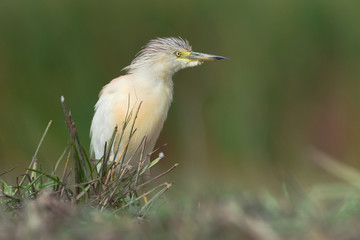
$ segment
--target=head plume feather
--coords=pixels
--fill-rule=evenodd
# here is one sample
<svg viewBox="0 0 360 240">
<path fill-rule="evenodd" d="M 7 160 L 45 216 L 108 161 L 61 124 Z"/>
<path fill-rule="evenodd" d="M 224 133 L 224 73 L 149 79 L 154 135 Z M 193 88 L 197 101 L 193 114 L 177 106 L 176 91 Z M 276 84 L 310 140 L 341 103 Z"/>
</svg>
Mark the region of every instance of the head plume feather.
<svg viewBox="0 0 360 240">
<path fill-rule="evenodd" d="M 131 63 L 131 64 L 123 69 L 131 73 L 135 71 L 146 64 L 151 64 L 156 56 L 158 56 L 159 52 L 167 53 L 171 54 L 178 50 L 182 49 L 188 51 L 193 51 L 188 41 L 183 39 L 180 37 L 170 37 L 168 38 L 157 38 L 149 41 L 137 54 L 135 58 Z"/>
</svg>

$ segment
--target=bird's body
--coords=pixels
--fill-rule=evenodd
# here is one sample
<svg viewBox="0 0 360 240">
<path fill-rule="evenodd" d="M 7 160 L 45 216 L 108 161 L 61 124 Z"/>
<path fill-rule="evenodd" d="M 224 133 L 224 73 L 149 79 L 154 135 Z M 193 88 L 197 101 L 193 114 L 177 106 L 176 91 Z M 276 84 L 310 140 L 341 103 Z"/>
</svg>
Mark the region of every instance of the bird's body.
<svg viewBox="0 0 360 240">
<path fill-rule="evenodd" d="M 187 41 L 180 38 L 159 38 L 150 41 L 127 68 L 128 74 L 117 78 L 113 80 L 103 88 L 99 95 L 99 99 L 95 106 L 95 113 L 93 118 L 90 132 L 91 134 L 91 146 L 97 160 L 103 156 L 105 142 L 109 141 L 113 133 L 115 126 L 122 127 L 128 113 L 132 110 L 136 111 L 141 102 L 141 106 L 135 124 L 136 131 L 129 144 L 127 151 L 127 159 L 133 155 L 130 165 L 139 163 L 141 151 L 135 152 L 145 135 L 147 138 L 144 154 L 150 153 L 153 149 L 166 119 L 169 108 L 173 98 L 173 84 L 172 77 L 175 72 L 183 68 L 199 65 L 202 61 L 211 60 L 226 59 L 218 56 L 194 53 L 193 58 L 189 58 L 192 53 L 191 48 Z M 120 144 L 120 151 L 124 148 L 128 141 L 130 127 L 127 127 Z M 130 123 L 132 123 L 135 115 L 133 114 Z M 121 134 L 117 134 L 117 142 L 120 135 Z"/>
<path fill-rule="evenodd" d="M 112 135 L 115 126 L 119 126 L 119 130 L 123 126 L 126 116 L 131 110 L 136 111 L 140 103 L 142 103 L 135 124 L 136 132 L 132 138 L 127 151 L 128 156 L 132 156 L 139 145 L 143 137 L 147 135 L 147 139 L 145 152 L 148 153 L 152 151 L 165 121 L 172 100 L 173 90 L 171 84 L 164 82 L 158 82 L 156 87 L 151 87 L 146 84 L 141 84 L 141 76 L 137 76 L 133 74 L 129 74 L 115 79 L 105 86 L 101 92 L 100 97 L 96 105 L 96 113 L 94 116 L 91 129 L 92 137 L 92 145 L 96 158 L 100 159 L 104 152 L 104 143 L 109 140 Z M 129 136 L 130 127 L 127 127 L 121 144 L 120 149 L 124 148 L 127 141 L 127 136 Z M 139 154 L 132 159 L 139 160 Z M 130 122 L 131 125 L 133 117 Z"/>
</svg>

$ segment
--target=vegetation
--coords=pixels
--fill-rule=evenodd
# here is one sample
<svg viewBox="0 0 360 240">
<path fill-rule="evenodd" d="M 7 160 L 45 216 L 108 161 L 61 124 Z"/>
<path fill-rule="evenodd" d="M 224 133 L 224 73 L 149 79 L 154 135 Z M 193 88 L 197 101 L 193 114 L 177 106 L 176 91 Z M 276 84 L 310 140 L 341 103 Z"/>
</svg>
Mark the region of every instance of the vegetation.
<svg viewBox="0 0 360 240">
<path fill-rule="evenodd" d="M 163 193 L 173 185 L 165 182 L 154 187 L 148 191 L 140 191 L 147 185 L 174 169 L 176 165 L 156 177 L 140 182 L 140 178 L 162 158 L 157 158 L 147 165 L 144 164 L 146 158 L 151 156 L 144 156 L 136 168 L 127 168 L 125 162 L 126 148 L 122 150 L 119 159 L 96 169 L 100 161 L 109 162 L 111 148 L 118 130 L 116 127 L 112 138 L 105 146 L 103 159 L 96 161 L 89 159 L 81 144 L 74 121 L 62 97 L 62 103 L 70 136 L 69 147 L 56 163 L 50 174 L 43 171 L 36 157 L 51 124 L 51 120 L 42 137 L 27 171 L 16 179 L 16 185 L 11 186 L 1 179 L 2 185 L 0 203 L 2 213 L 0 219 L 0 239 L 112 239 L 116 238 L 127 239 L 245 239 L 266 240 L 295 239 L 357 239 L 360 235 L 359 225 L 360 221 L 360 173 L 314 149 L 309 154 L 317 165 L 348 182 L 344 184 L 319 186 L 308 191 L 302 191 L 294 184 L 284 184 L 282 193 L 279 197 L 269 193 L 257 194 L 225 194 L 214 197 L 214 193 L 208 193 L 206 198 L 201 198 L 195 194 L 191 197 L 180 196 L 176 201 L 163 200 L 158 201 Z M 120 131 L 120 136 L 127 127 L 131 127 L 131 135 L 135 132 L 134 125 L 140 106 L 136 112 L 130 111 L 126 120 Z M 56 174 L 61 161 L 65 161 L 61 176 Z M 146 142 L 146 137 L 138 149 L 141 150 Z M 135 114 L 134 121 L 130 122 L 132 114 Z M 149 211 L 151 206 L 155 206 L 153 211 Z"/>
<path fill-rule="evenodd" d="M 126 158 L 127 143 L 125 149 L 120 149 L 120 144 L 121 140 L 115 145 L 115 137 L 118 131 L 117 126 L 109 143 L 105 145 L 103 158 L 99 160 L 91 160 L 81 144 L 75 124 L 72 119 L 71 112 L 67 110 L 63 96 L 62 103 L 70 138 L 68 153 L 61 156 L 54 166 L 53 171 L 49 174 L 43 171 L 37 159 L 37 154 L 46 135 L 51 124 L 50 121 L 40 141 L 29 167 L 25 173 L 17 177 L 15 186 L 11 186 L 2 180 L 1 202 L 6 211 L 13 212 L 22 207 L 26 200 L 36 200 L 43 191 L 50 192 L 58 200 L 75 204 L 84 204 L 102 210 L 107 210 L 111 212 L 117 212 L 124 209 L 130 209 L 135 214 L 140 217 L 144 216 L 148 209 L 159 196 L 172 186 L 173 184 L 165 182 L 147 191 L 140 191 L 147 185 L 175 168 L 178 165 L 175 165 L 167 171 L 155 177 L 140 182 L 140 179 L 157 163 L 161 160 L 162 156 L 160 156 L 147 165 L 145 163 L 152 153 L 158 152 L 158 149 L 147 155 L 142 154 L 142 158 L 139 162 L 138 166 L 131 168 L 128 164 L 132 156 Z M 130 111 L 120 131 L 119 136 L 122 137 L 127 127 L 131 127 L 129 142 L 136 130 L 134 126 L 140 105 L 136 112 Z M 65 160 L 64 168 L 60 177 L 56 174 L 58 167 L 63 160 Z M 117 152 L 122 151 L 117 160 L 111 154 L 114 147 Z M 143 151 L 146 141 L 145 136 L 137 151 Z M 70 162 L 71 155 L 73 159 L 73 166 L 72 168 Z M 101 166 L 98 171 L 97 166 Z M 99 164 L 103 162 L 106 164 Z"/>
</svg>

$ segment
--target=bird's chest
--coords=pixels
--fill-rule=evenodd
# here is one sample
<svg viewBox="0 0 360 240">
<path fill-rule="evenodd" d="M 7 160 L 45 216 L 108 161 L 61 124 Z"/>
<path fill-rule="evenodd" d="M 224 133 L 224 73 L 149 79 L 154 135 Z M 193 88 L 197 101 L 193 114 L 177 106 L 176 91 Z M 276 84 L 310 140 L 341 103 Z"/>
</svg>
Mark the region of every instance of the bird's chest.
<svg viewBox="0 0 360 240">
<path fill-rule="evenodd" d="M 135 126 L 137 130 L 139 136 L 143 136 L 147 135 L 148 137 L 153 136 L 157 138 L 162 128 L 167 116 L 168 110 L 170 106 L 172 99 L 172 89 L 167 88 L 164 86 L 159 86 L 149 89 L 137 89 L 136 98 L 136 102 L 135 106 L 136 110 L 141 101 L 141 104 Z"/>
</svg>

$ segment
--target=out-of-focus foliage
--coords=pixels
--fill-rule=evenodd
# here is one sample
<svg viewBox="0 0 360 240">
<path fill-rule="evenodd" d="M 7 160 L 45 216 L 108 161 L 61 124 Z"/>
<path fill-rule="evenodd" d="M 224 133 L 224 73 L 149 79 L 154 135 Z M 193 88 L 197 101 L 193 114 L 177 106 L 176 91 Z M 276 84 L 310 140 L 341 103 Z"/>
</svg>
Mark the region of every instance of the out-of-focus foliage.
<svg viewBox="0 0 360 240">
<path fill-rule="evenodd" d="M 69 143 L 60 104 L 60 95 L 65 96 L 85 148 L 89 145 L 88 133 L 97 95 L 103 85 L 123 73 L 121 69 L 129 64 L 141 47 L 150 39 L 157 37 L 180 36 L 189 40 L 194 50 L 230 57 L 230 61 L 207 63 L 197 68 L 184 70 L 175 75 L 175 97 L 158 144 L 169 143 L 164 150 L 166 158 L 158 164 L 166 169 L 179 161 L 180 166 L 166 177 L 177 180 L 166 203 L 159 207 L 150 221 L 140 225 L 133 217 L 115 215 L 80 209 L 55 199 L 45 198 L 29 202 L 15 219 L 0 213 L 0 233 L 8 239 L 25 231 L 35 237 L 46 237 L 57 231 L 60 238 L 100 238 L 117 235 L 142 238 L 195 238 L 218 239 L 222 237 L 250 239 L 358 239 L 359 219 L 358 173 L 360 150 L 360 109 L 359 105 L 360 87 L 360 1 L 287 0 L 253 1 L 248 0 L 150 1 L 39 0 L 27 1 L 0 0 L 0 174 L 16 166 L 15 170 L 0 177 L 11 182 L 28 166 L 47 123 L 52 119 L 53 123 L 37 156 L 44 169 L 52 167 Z M 258 189 L 259 185 L 271 193 L 274 188 L 280 197 L 272 194 L 246 195 L 244 189 Z M 349 185 L 332 185 L 333 175 Z M 307 188 L 314 183 L 327 183 Z M 242 190 L 240 194 L 234 186 Z"/>
<path fill-rule="evenodd" d="M 100 88 L 113 78 L 123 73 L 119 71 L 131 62 L 134 56 L 148 40 L 160 36 L 180 36 L 189 40 L 194 50 L 222 55 L 232 59 L 226 62 L 207 63 L 198 68 L 185 70 L 175 75 L 175 98 L 162 134 L 158 144 L 169 143 L 164 151 L 170 166 L 175 162 L 180 162 L 179 176 L 199 175 L 198 170 L 214 179 L 224 179 L 235 185 L 252 186 L 257 183 L 268 184 L 281 180 L 284 170 L 305 184 L 320 176 L 318 170 L 306 160 L 305 149 L 309 146 L 314 146 L 354 166 L 358 166 L 360 129 L 358 125 L 360 118 L 359 100 L 360 92 L 360 39 L 359 23 L 360 2 L 354 1 L 297 0 L 249 1 L 212 0 L 188 1 L 83 1 L 55 0 L 17 1 L 1 0 L 0 8 L 0 173 L 17 164 L 14 174 L 21 173 L 28 164 L 44 129 L 50 118 L 54 121 L 43 150 L 38 155 L 45 165 L 51 166 L 66 146 L 67 134 L 59 101 L 60 95 L 65 95 L 73 111 L 73 117 L 79 128 L 80 137 L 87 148 L 89 142 L 88 134 L 94 106 Z"/>
<path fill-rule="evenodd" d="M 29 201 L 15 217 L 1 211 L 0 218 L 0 239 L 114 239 L 229 239 L 262 240 L 335 240 L 340 239 L 347 240 L 358 239 L 360 218 L 358 210 L 360 202 L 357 189 L 344 185 L 342 186 L 330 186 L 314 189 L 308 193 L 293 195 L 289 198 L 276 198 L 269 194 L 262 194 L 258 196 L 245 194 L 234 196 L 223 195 L 216 200 L 201 197 L 197 195 L 191 199 L 187 196 L 182 196 L 174 202 L 168 201 L 159 208 L 159 204 L 149 219 L 138 219 L 131 215 L 126 213 L 119 215 L 82 206 L 73 205 L 58 200 L 55 194 L 42 193 L 36 201 Z"/>
</svg>

